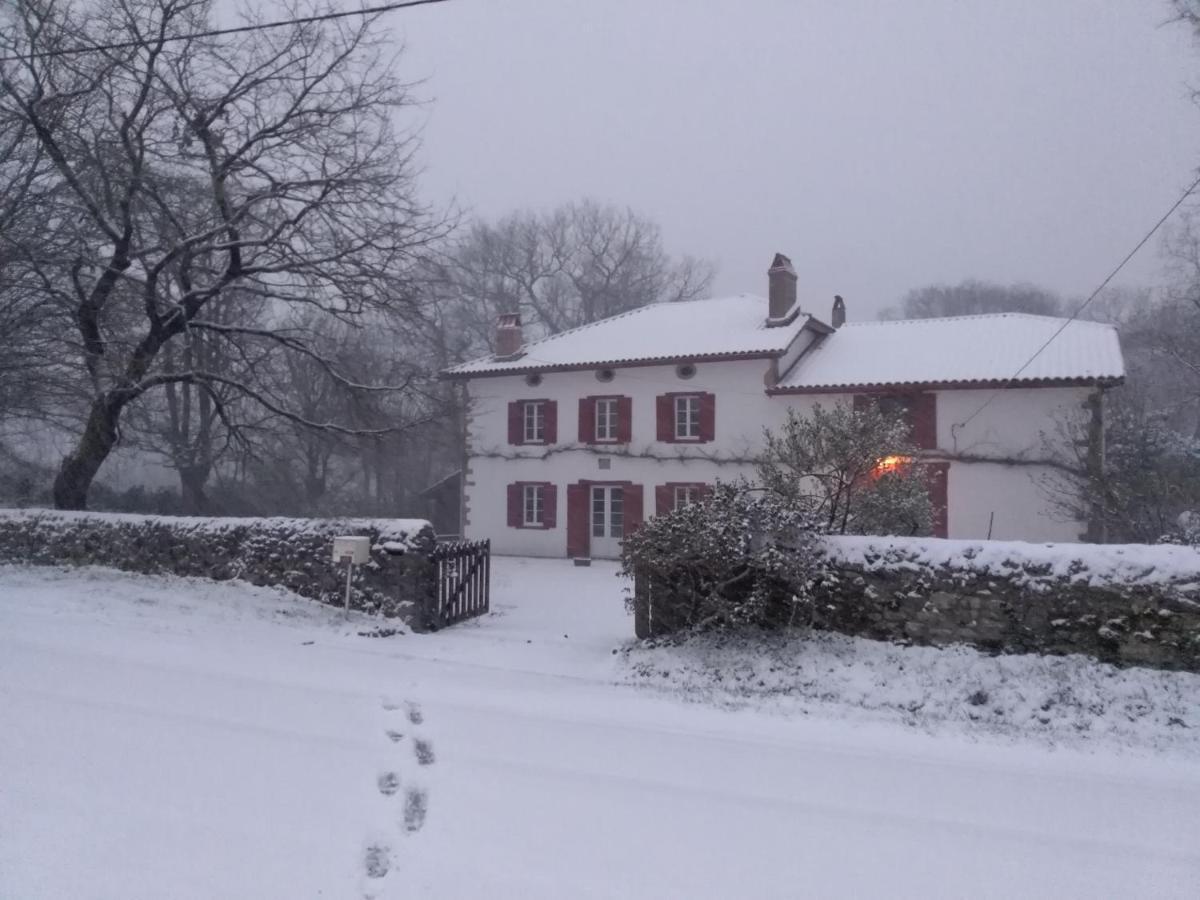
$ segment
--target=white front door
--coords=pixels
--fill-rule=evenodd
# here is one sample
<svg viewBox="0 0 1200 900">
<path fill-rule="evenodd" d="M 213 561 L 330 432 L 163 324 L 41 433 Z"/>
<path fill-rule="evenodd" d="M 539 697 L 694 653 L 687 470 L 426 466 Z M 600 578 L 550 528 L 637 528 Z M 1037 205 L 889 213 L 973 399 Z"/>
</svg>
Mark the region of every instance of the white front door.
<svg viewBox="0 0 1200 900">
<path fill-rule="evenodd" d="M 608 559 L 618 558 L 620 554 L 620 541 L 623 536 L 624 521 L 623 508 L 623 488 L 619 486 L 592 486 L 590 516 L 591 532 L 591 556 L 595 558 Z"/>
</svg>

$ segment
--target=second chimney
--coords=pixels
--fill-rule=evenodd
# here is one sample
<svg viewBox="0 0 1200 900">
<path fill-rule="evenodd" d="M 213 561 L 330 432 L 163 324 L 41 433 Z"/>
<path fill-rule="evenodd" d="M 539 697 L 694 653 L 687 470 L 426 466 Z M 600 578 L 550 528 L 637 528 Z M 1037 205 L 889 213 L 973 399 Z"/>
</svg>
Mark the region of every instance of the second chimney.
<svg viewBox="0 0 1200 900">
<path fill-rule="evenodd" d="M 497 359 L 511 359 L 519 357 L 522 353 L 523 341 L 523 331 L 519 314 L 513 313 L 506 313 L 499 316 L 495 336 L 495 355 Z"/>
<path fill-rule="evenodd" d="M 781 253 L 776 253 L 768 273 L 769 288 L 768 293 L 769 307 L 767 325 L 784 325 L 796 302 L 797 294 L 797 276 L 789 258 Z"/>
<path fill-rule="evenodd" d="M 839 328 L 846 322 L 846 308 L 843 298 L 839 295 L 835 295 L 831 315 L 831 325 L 835 328 Z"/>
</svg>

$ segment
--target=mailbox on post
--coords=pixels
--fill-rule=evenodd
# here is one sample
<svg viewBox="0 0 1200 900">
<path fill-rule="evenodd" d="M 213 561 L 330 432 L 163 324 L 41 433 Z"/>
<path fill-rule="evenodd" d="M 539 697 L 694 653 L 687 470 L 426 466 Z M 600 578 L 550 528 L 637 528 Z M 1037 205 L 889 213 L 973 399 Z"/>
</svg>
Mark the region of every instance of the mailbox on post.
<svg viewBox="0 0 1200 900">
<path fill-rule="evenodd" d="M 370 538 L 363 536 L 340 536 L 333 539 L 333 557 L 335 562 L 354 565 L 363 564 L 369 561 L 371 543 Z"/>
<path fill-rule="evenodd" d="M 335 563 L 346 565 L 346 576 L 344 606 L 347 613 L 349 612 L 352 574 L 355 565 L 367 563 L 370 559 L 371 539 L 365 536 L 338 536 L 333 538 L 333 559 Z"/>
</svg>

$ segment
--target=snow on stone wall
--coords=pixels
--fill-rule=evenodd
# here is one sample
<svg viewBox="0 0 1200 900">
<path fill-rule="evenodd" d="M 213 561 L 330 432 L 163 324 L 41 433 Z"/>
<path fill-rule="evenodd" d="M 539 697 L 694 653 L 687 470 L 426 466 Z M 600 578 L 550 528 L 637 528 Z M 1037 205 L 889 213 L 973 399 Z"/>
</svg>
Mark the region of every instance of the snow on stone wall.
<svg viewBox="0 0 1200 900">
<path fill-rule="evenodd" d="M 345 568 L 332 560 L 332 537 L 343 535 L 364 535 L 372 538 L 371 561 L 356 567 L 351 590 L 351 607 L 413 621 L 430 583 L 428 555 L 435 543 L 432 527 L 422 519 L 396 519 L 201 518 L 34 510 L 0 510 L 0 562 L 48 565 L 99 565 L 148 574 L 166 573 L 223 580 L 236 578 L 256 585 L 281 585 L 303 596 L 339 606 L 344 602 Z"/>
<path fill-rule="evenodd" d="M 811 615 L 816 628 L 875 639 L 931 646 L 964 644 L 999 653 L 1084 654 L 1109 663 L 1200 671 L 1200 550 L 1182 546 L 1042 544 L 914 538 L 828 537 L 829 574 L 817 587 Z M 636 595 L 638 637 L 666 633 L 684 624 L 671 615 L 671 598 L 660 584 L 650 593 L 658 609 L 646 609 L 645 590 Z"/>
<path fill-rule="evenodd" d="M 938 646 L 961 643 L 996 652 L 1081 653 L 1109 663 L 1200 671 L 1200 551 L 1174 546 L 1049 544 L 898 538 L 831 538 L 828 544 L 838 575 L 823 587 L 824 601 L 816 606 L 820 626 L 841 633 Z"/>
<path fill-rule="evenodd" d="M 1051 591 L 1065 582 L 1076 585 L 1129 587 L 1154 586 L 1184 595 L 1200 595 L 1200 551 L 1190 546 L 1173 545 L 1046 543 L 873 536 L 830 536 L 825 539 L 831 559 L 870 571 L 903 569 L 918 570 L 951 570 L 975 573 L 980 576 L 1005 578 L 1039 593 Z"/>
</svg>

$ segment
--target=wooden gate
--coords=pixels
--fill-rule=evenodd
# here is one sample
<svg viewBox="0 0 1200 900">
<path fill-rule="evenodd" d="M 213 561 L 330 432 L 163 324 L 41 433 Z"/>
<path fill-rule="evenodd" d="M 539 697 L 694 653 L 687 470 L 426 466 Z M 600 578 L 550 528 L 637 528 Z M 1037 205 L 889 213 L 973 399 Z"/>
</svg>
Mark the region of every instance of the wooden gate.
<svg viewBox="0 0 1200 900">
<path fill-rule="evenodd" d="M 435 547 L 430 558 L 435 567 L 434 609 L 428 610 L 427 620 L 428 627 L 435 629 L 488 613 L 489 609 L 490 563 L 490 540 L 441 543 Z"/>
</svg>

